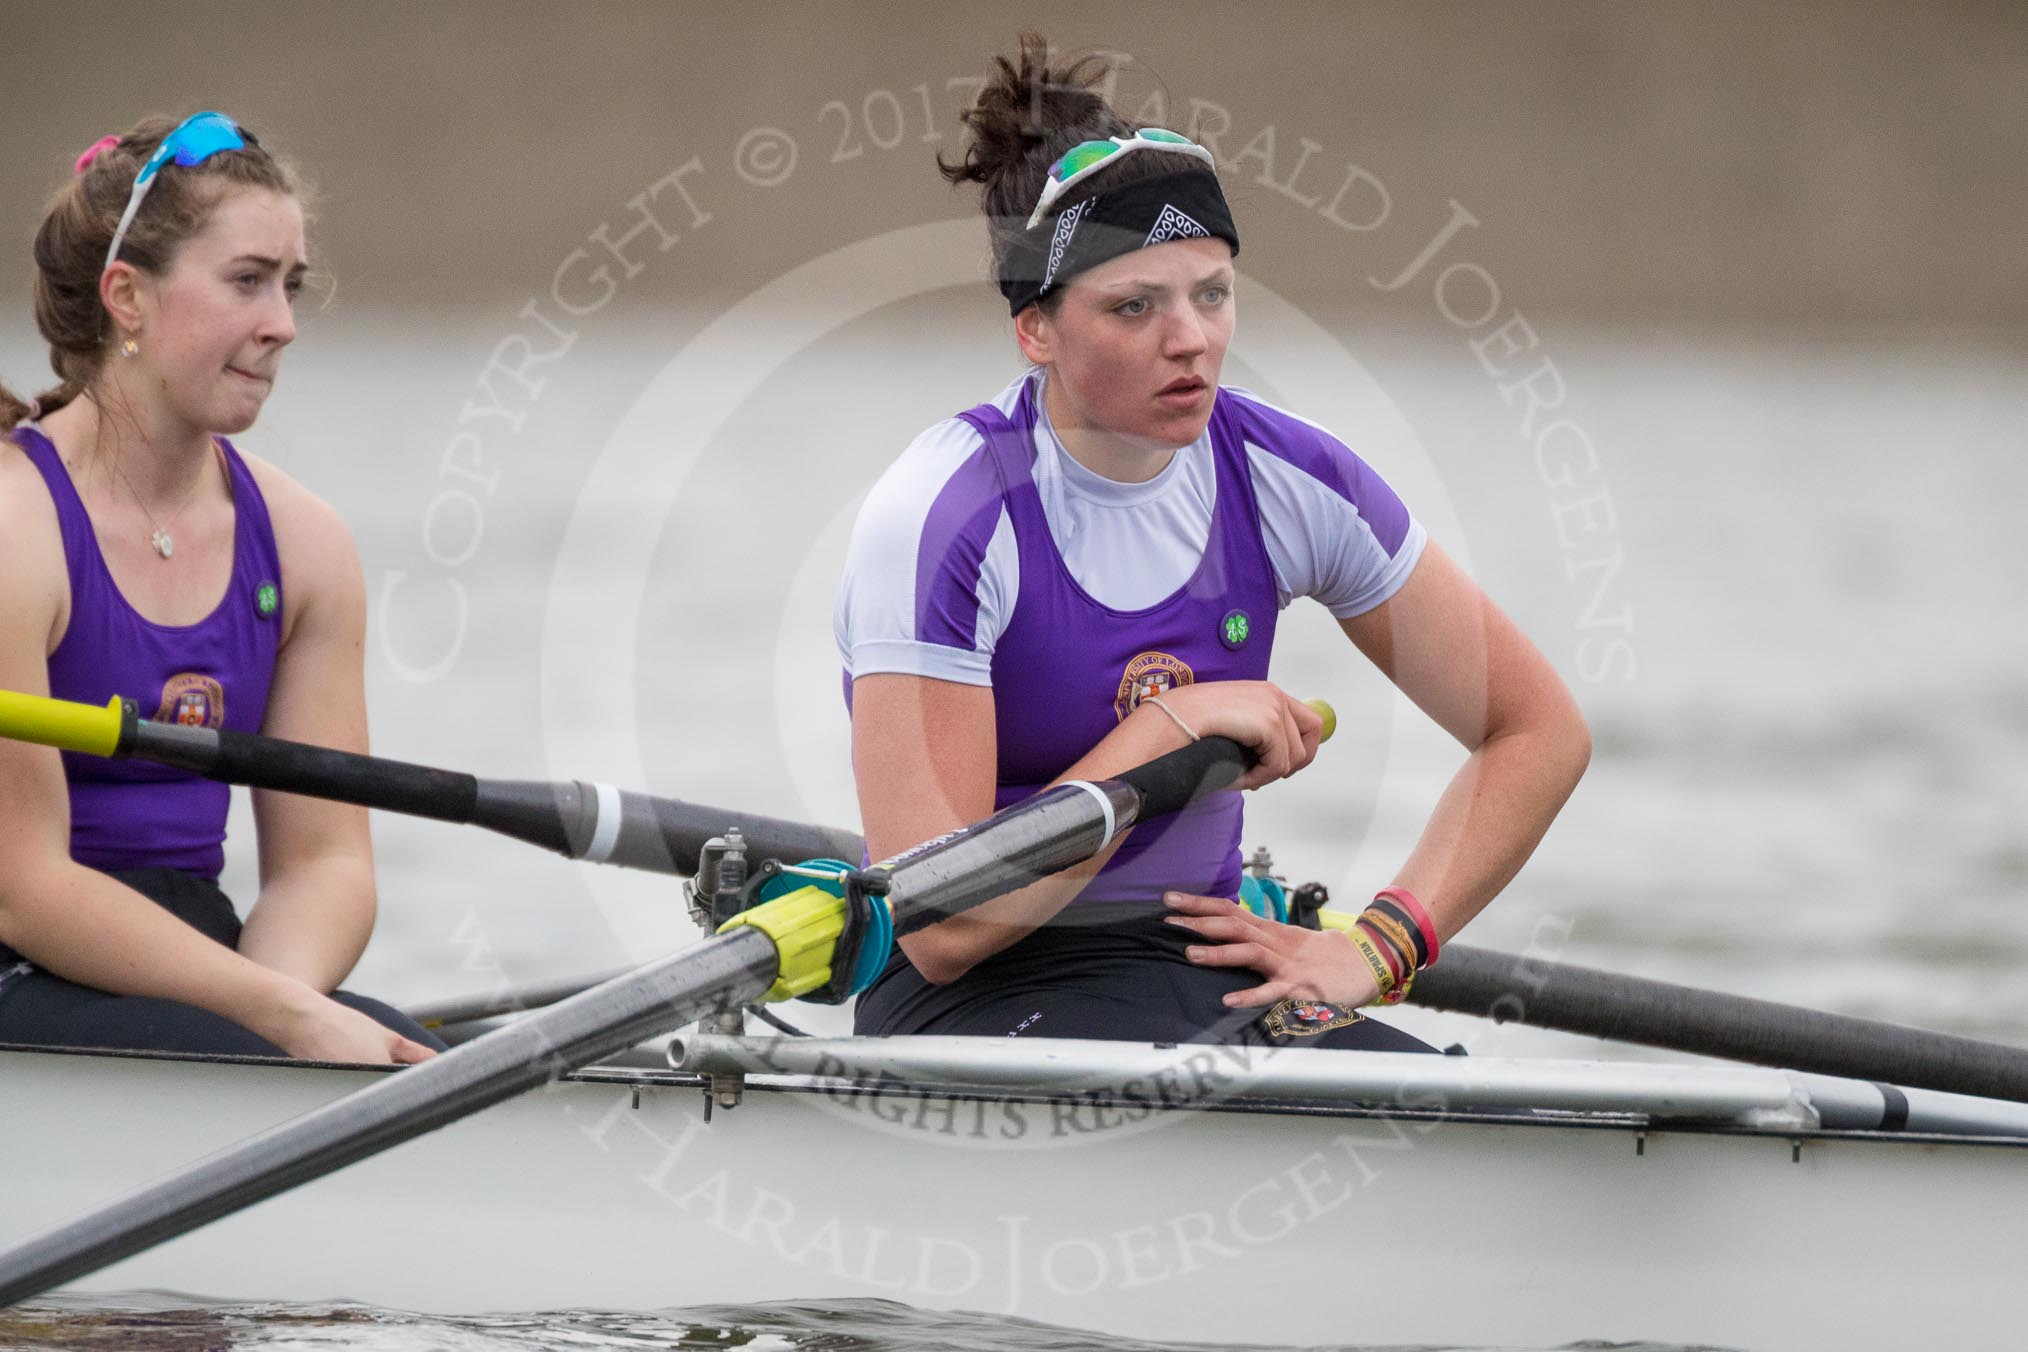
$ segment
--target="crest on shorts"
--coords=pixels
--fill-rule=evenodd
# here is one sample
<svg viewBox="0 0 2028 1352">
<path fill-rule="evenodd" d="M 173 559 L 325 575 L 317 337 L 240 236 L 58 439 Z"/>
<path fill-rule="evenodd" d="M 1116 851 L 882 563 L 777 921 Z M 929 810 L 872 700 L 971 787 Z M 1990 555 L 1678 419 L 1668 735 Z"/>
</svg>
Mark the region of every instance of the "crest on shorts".
<svg viewBox="0 0 2028 1352">
<path fill-rule="evenodd" d="M 219 728 L 223 722 L 225 710 L 225 697 L 222 685 L 212 677 L 197 673 L 181 673 L 170 678 L 165 684 L 155 721 L 197 727 Z"/>
<path fill-rule="evenodd" d="M 1194 674 L 1190 666 L 1172 655 L 1157 651 L 1146 651 L 1137 655 L 1126 664 L 1116 695 L 1115 706 L 1116 718 L 1122 720 L 1145 699 L 1193 683 Z"/>
<path fill-rule="evenodd" d="M 1262 1025 L 1270 1035 L 1300 1037 L 1315 1036 L 1330 1030 L 1362 1021 L 1364 1017 L 1355 1009 L 1319 1001 L 1309 1001 L 1286 998 L 1272 1007 L 1262 1018 Z"/>
</svg>

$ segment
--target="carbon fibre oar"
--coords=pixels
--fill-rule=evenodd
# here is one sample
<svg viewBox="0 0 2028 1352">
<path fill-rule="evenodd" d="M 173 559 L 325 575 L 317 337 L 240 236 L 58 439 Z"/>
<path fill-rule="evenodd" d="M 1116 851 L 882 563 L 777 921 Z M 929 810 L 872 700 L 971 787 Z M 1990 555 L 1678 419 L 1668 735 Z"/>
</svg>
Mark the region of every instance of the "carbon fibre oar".
<svg viewBox="0 0 2028 1352">
<path fill-rule="evenodd" d="M 291 792 L 442 821 L 475 825 L 578 859 L 687 876 L 705 840 L 733 826 L 742 830 L 752 856 L 790 862 L 819 857 L 860 858 L 860 839 L 850 831 L 806 825 L 583 782 L 489 780 L 458 772 L 228 730 L 185 726 L 142 719 L 133 701 L 116 698 L 103 707 L 0 690 L 0 736 L 93 755 L 144 759 L 231 784 Z"/>
<path fill-rule="evenodd" d="M 113 1205 L 0 1254 L 0 1307 L 21 1301 L 529 1089 L 644 1038 L 720 1009 L 815 988 L 829 981 L 834 945 L 846 928 L 847 902 L 809 886 L 743 913 L 724 933 L 578 994 L 269 1130 Z M 993 816 L 877 865 L 895 932 L 909 932 L 1086 859 L 1139 820 L 1175 810 L 1239 777 L 1247 754 L 1227 738 L 1208 737 L 1110 780 L 1061 783 Z"/>
<path fill-rule="evenodd" d="M 2028 1050 L 1902 1025 L 1451 944 L 1443 949 L 1440 962 L 1415 978 L 1408 1001 L 1427 1007 L 1578 1034 L 1818 1074 L 2028 1103 Z"/>
<path fill-rule="evenodd" d="M 608 970 L 600 974 L 532 982 L 517 986 L 501 987 L 472 995 L 442 999 L 404 1006 L 404 1013 L 426 1028 L 436 1029 L 546 1007 L 622 974 L 621 970 Z"/>
<path fill-rule="evenodd" d="M 1422 1007 L 1626 1043 L 1872 1083 L 2028 1103 L 2028 1050 L 1889 1022 L 1839 1014 L 1452 943 L 1444 946 L 1440 963 L 1417 974 L 1406 1000 Z M 1347 911 L 1321 911 L 1323 928 L 1348 930 L 1358 918 Z"/>
</svg>

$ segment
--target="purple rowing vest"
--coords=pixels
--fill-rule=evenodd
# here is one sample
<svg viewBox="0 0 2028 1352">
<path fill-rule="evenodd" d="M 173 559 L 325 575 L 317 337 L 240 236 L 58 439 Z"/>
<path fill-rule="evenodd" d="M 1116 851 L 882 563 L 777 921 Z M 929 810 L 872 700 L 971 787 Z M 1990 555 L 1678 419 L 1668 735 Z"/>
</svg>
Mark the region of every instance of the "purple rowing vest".
<svg viewBox="0 0 2028 1352">
<path fill-rule="evenodd" d="M 1021 571 L 1015 607 L 993 651 L 992 676 L 997 726 L 998 772 L 995 808 L 1018 801 L 1049 783 L 1103 739 L 1143 698 L 1192 682 L 1266 679 L 1278 612 L 1278 592 L 1266 550 L 1244 445 L 1230 415 L 1231 398 L 1220 391 L 1208 428 L 1216 469 L 1216 495 L 1207 546 L 1195 572 L 1179 590 L 1154 605 L 1134 611 L 1115 610 L 1094 600 L 1074 579 L 1056 547 L 1032 475 L 1037 381 L 1026 384 L 1011 419 L 989 403 L 958 415 L 982 434 L 1015 535 Z M 1079 901 L 1156 901 L 1165 889 L 1232 897 L 1240 881 L 1241 794 L 1232 790 L 1212 795 L 1178 814 L 1139 825 L 1080 897 Z"/>
<path fill-rule="evenodd" d="M 254 732 L 262 725 L 281 630 L 281 570 L 272 527 L 263 497 L 243 460 L 223 437 L 216 441 L 230 474 L 235 511 L 234 564 L 224 597 L 210 616 L 191 626 L 156 625 L 138 614 L 119 591 L 98 547 L 94 528 L 55 447 L 36 428 L 21 425 L 11 436 L 41 472 L 56 507 L 68 569 L 72 610 L 64 638 L 47 662 L 50 692 L 53 697 L 104 706 L 115 694 L 133 700 L 145 719 Z M 229 786 L 140 760 L 108 759 L 65 752 L 62 756 L 69 789 L 72 859 L 106 872 L 160 865 L 214 880 L 222 869 Z"/>
</svg>

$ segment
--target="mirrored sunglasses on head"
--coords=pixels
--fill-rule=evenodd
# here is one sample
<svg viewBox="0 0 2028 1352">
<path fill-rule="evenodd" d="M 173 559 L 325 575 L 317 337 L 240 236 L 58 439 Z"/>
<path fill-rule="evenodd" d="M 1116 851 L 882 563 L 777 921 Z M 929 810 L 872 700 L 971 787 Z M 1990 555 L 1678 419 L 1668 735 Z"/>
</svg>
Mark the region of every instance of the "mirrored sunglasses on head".
<svg viewBox="0 0 2028 1352">
<path fill-rule="evenodd" d="M 1161 128 L 1144 128 L 1130 135 L 1082 142 L 1066 151 L 1050 168 L 1037 204 L 1026 225 L 1031 229 L 1041 221 L 1051 206 L 1073 186 L 1109 163 L 1138 149 L 1149 149 L 1191 155 L 1215 170 L 1216 162 L 1211 152 L 1180 134 Z"/>
<path fill-rule="evenodd" d="M 112 236 L 104 266 L 110 267 L 116 259 L 126 233 L 160 170 L 172 160 L 181 167 L 194 167 L 223 151 L 245 149 L 252 139 L 233 119 L 214 110 L 192 115 L 169 133 L 141 167 L 125 209 Z"/>
</svg>

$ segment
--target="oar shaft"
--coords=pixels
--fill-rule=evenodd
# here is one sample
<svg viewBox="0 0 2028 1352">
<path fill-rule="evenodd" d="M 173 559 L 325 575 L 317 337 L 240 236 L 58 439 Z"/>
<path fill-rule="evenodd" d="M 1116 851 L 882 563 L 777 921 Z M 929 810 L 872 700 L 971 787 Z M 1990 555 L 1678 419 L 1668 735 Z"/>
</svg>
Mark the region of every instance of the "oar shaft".
<svg viewBox="0 0 2028 1352">
<path fill-rule="evenodd" d="M 1202 793 L 1224 786 L 1244 770 L 1248 755 L 1228 739 L 1210 738 L 1111 780 L 1055 786 L 962 830 L 907 851 L 879 866 L 889 872 L 888 904 L 898 933 L 910 933 L 1090 858 L 1112 838 L 1141 819 L 1184 806 Z M 549 983 L 414 1006 L 407 1011 L 426 1026 L 435 1027 L 538 1007 L 589 986 L 595 978 Z M 778 842 L 800 839 L 807 848 L 799 858 L 858 858 L 864 849 L 858 836 L 761 818 L 739 817 L 729 823 Z M 507 787 L 546 795 L 553 786 L 532 784 Z M 570 821 L 581 798 L 567 801 L 564 816 Z M 481 784 L 482 816 L 489 787 Z"/>
<path fill-rule="evenodd" d="M 1061 783 L 948 837 L 930 841 L 880 865 L 892 875 L 888 901 L 897 935 L 911 933 L 992 898 L 1017 889 L 1094 856 L 1116 836 L 1142 819 L 1178 810 L 1203 795 L 1227 786 L 1243 774 L 1252 758 L 1245 749 L 1223 737 L 1207 737 L 1109 780 Z"/>
<path fill-rule="evenodd" d="M 94 755 L 142 758 L 231 784 L 295 793 L 436 820 L 479 826 L 574 858 L 681 875 L 693 872 L 704 841 L 735 827 L 742 830 L 750 858 L 792 862 L 821 857 L 860 858 L 863 842 L 851 832 L 705 806 L 592 783 L 484 780 L 465 773 L 223 729 L 187 726 L 139 718 L 130 700 L 100 707 L 0 690 L 0 735 Z"/>
<path fill-rule="evenodd" d="M 820 857 L 859 859 L 865 847 L 854 833 L 708 807 L 583 782 L 491 781 L 460 772 L 227 730 L 161 723 L 139 718 L 130 701 L 102 708 L 0 690 L 0 734 L 91 754 L 140 757 L 232 784 L 296 793 L 437 820 L 479 826 L 576 858 L 687 876 L 705 841 L 736 826 L 743 834 L 750 858 L 791 862 Z M 1249 756 L 1224 738 L 1208 738 L 1119 777 L 1134 791 L 1139 816 L 1170 811 L 1243 773 Z M 1132 823 L 1098 813 L 1103 836 Z M 1061 820 L 1060 811 L 1036 824 L 1039 833 Z M 1312 702 L 1327 717 L 1326 736 L 1336 717 L 1320 702 Z M 1086 856 L 1079 855 L 1043 869 L 1047 873 Z M 1059 856 L 1071 846 L 1058 839 L 1052 847 Z"/>
<path fill-rule="evenodd" d="M 1409 999 L 1418 1005 L 1606 1039 L 1821 1074 L 2028 1103 L 2028 1050 L 1893 1024 L 1452 944 L 1445 946 L 1439 963 L 1416 977 Z"/>
<path fill-rule="evenodd" d="M 584 860 L 686 876 L 694 871 L 704 842 L 735 827 L 742 832 L 750 858 L 794 863 L 815 858 L 860 859 L 864 846 L 860 837 L 846 830 L 809 825 L 579 781 L 557 782 L 479 780 L 471 823 Z"/>
<path fill-rule="evenodd" d="M 752 999 L 775 978 L 775 947 L 757 930 L 745 929 L 633 971 L 265 1132 L 182 1174 L 0 1256 L 0 1307 L 13 1304 L 533 1087 L 651 1034 Z"/>
<path fill-rule="evenodd" d="M 223 729 L 193 727 L 136 719 L 124 737 L 120 753 L 179 768 L 227 783 L 291 792 L 455 823 L 472 822 L 479 782 L 468 774 Z"/>
<path fill-rule="evenodd" d="M 500 1028 L 228 1150 L 182 1174 L 0 1256 L 0 1306 L 15 1303 L 521 1092 L 651 1034 L 760 997 L 778 979 L 786 942 L 752 925 L 741 925 L 714 939 L 626 974 Z M 897 921 L 955 913 L 1096 852 L 1115 834 L 1157 810 L 1172 810 L 1238 776 L 1248 757 L 1230 741 L 1209 737 L 1117 779 L 1090 785 L 1066 784 L 887 863 Z"/>
<path fill-rule="evenodd" d="M 403 1012 L 423 1026 L 434 1029 L 510 1014 L 519 1014 L 552 1005 L 622 974 L 625 968 L 594 975 L 537 982 L 405 1006 Z"/>
</svg>

